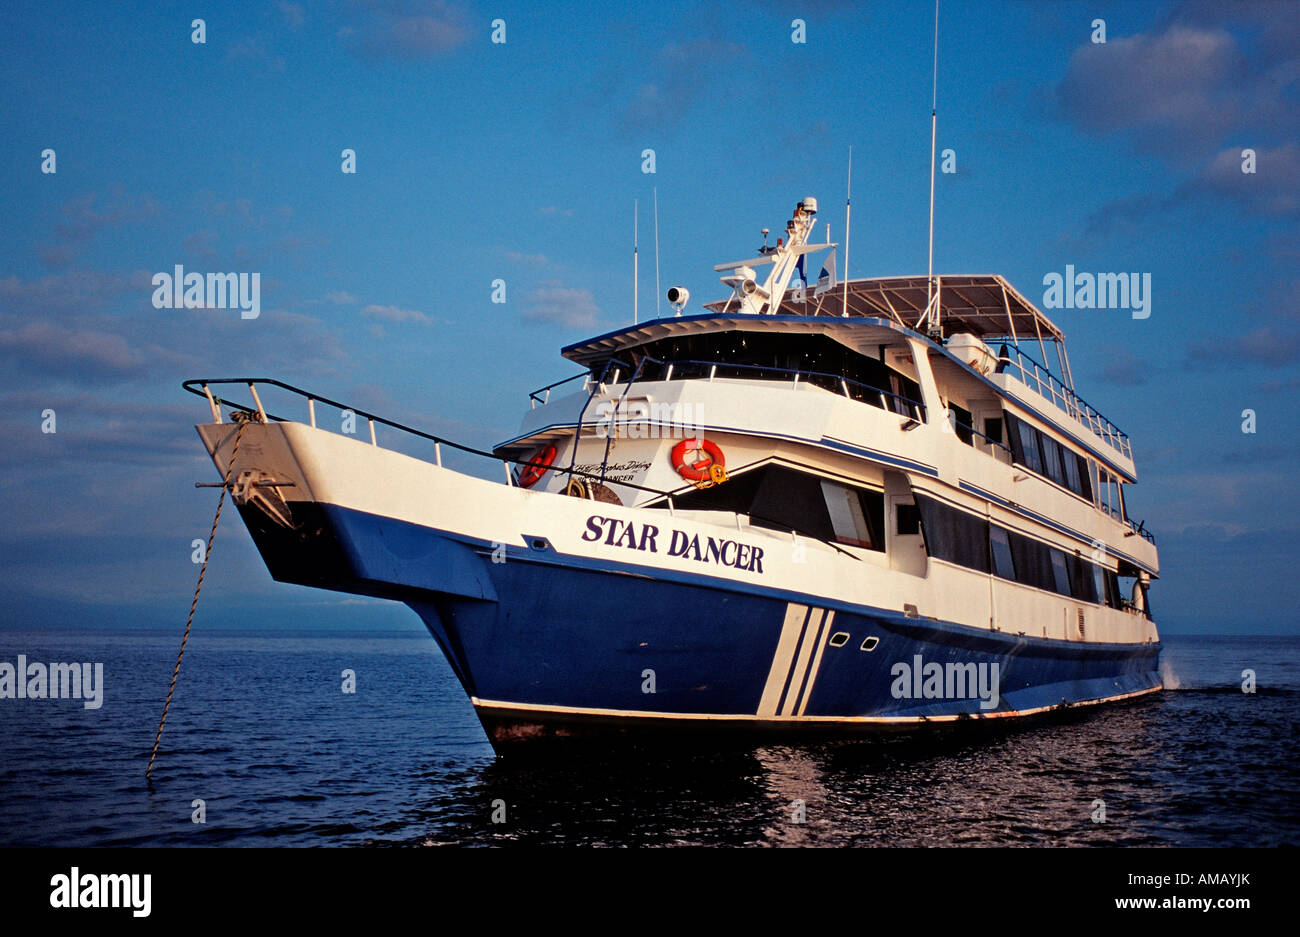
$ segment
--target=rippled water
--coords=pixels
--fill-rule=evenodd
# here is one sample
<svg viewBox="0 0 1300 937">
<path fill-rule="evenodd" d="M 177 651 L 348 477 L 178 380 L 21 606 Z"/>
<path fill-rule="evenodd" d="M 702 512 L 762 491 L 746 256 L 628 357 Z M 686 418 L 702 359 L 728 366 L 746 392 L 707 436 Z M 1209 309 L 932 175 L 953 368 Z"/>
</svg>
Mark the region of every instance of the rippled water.
<svg viewBox="0 0 1300 937">
<path fill-rule="evenodd" d="M 594 744 L 496 760 L 465 697 L 428 634 L 415 625 L 410 631 L 369 636 L 198 631 L 192 636 L 150 789 L 143 776 L 179 636 L 154 632 L 0 631 L 0 660 L 103 661 L 106 687 L 104 706 L 91 712 L 75 701 L 0 700 L 0 845 L 602 844 L 939 845 L 1297 845 L 1300 839 L 1295 741 L 1300 702 L 1300 638 L 1168 636 L 1165 654 L 1172 692 L 1012 729 L 906 739 L 787 745 L 718 743 L 628 748 Z M 356 670 L 357 694 L 341 693 L 341 671 Z M 1257 693 L 1240 691 L 1244 669 L 1256 671 Z M 206 823 L 191 822 L 195 798 L 205 801 Z"/>
</svg>

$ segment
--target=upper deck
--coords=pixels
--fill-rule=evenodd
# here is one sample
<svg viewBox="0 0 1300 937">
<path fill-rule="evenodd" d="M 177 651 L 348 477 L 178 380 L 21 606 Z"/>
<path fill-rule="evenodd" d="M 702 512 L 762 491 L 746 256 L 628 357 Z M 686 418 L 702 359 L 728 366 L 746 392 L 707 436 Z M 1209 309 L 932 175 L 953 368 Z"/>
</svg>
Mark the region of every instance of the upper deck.
<svg viewBox="0 0 1300 937">
<path fill-rule="evenodd" d="M 848 281 L 818 295 L 810 290 L 792 289 L 779 297 L 773 312 L 747 313 L 735 298 L 704 304 L 708 314 L 668 317 L 629 326 L 565 347 L 563 356 L 594 370 L 623 351 L 665 337 L 712 331 L 774 331 L 824 334 L 857 351 L 909 337 L 928 344 L 931 355 L 958 364 L 991 389 L 1096 454 L 1130 482 L 1137 478 L 1129 436 L 1074 391 L 1063 332 L 1000 275 L 953 275 L 935 277 L 931 288 L 926 277 L 873 278 Z M 1057 368 L 1048 367 L 1049 348 L 1055 349 Z M 1023 349 L 1027 343 L 1039 354 L 1033 355 Z"/>
</svg>

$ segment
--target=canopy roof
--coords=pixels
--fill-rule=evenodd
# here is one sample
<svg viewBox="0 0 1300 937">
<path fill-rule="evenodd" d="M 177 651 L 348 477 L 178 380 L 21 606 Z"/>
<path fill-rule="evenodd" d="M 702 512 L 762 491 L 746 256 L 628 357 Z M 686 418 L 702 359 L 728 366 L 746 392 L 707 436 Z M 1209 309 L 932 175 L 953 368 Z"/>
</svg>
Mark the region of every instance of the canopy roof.
<svg viewBox="0 0 1300 937">
<path fill-rule="evenodd" d="M 938 290 L 940 320 L 945 336 L 966 331 L 983 339 L 1040 340 L 1065 341 L 1062 331 L 1000 275 L 945 275 L 933 277 Z M 798 301 L 799 292 L 791 290 L 786 292 L 776 313 L 784 315 L 840 315 L 844 309 L 846 287 L 848 315 L 888 319 L 910 329 L 923 331 L 922 321 L 927 305 L 930 280 L 924 276 L 853 279 L 816 298 L 807 290 L 805 301 Z M 734 300 L 707 303 L 703 308 L 720 313 L 729 305 L 735 306 Z"/>
</svg>

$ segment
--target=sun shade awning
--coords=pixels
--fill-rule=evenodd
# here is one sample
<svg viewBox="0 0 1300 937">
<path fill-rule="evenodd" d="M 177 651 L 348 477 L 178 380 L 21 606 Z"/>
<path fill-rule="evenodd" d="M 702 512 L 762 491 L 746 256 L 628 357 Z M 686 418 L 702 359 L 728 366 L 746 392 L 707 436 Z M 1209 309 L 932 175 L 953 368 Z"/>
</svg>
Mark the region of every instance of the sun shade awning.
<svg viewBox="0 0 1300 937">
<path fill-rule="evenodd" d="M 1064 336 L 1060 329 L 1000 275 L 944 275 L 933 278 L 939 293 L 939 311 L 944 335 L 967 332 L 984 339 L 1038 339 L 1064 342 Z M 927 306 L 930 280 L 924 276 L 854 279 L 847 283 L 847 310 L 850 316 L 885 318 L 911 329 L 918 329 Z M 846 284 L 840 283 L 823 296 L 813 297 L 809 291 L 806 301 L 799 301 L 797 291 L 787 291 L 776 314 L 784 315 L 839 315 L 844 311 Z M 725 300 L 705 304 L 704 309 L 721 313 L 729 304 Z"/>
</svg>

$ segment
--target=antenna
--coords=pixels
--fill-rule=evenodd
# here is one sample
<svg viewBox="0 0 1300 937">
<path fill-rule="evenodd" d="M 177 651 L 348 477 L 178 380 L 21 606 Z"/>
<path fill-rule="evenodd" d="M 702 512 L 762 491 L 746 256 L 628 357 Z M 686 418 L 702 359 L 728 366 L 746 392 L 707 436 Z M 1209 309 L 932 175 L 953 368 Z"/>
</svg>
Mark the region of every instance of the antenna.
<svg viewBox="0 0 1300 937">
<path fill-rule="evenodd" d="M 656 279 L 655 284 L 656 306 L 656 318 L 660 317 L 660 294 L 659 257 L 659 245 L 657 211 L 657 187 L 653 189 L 654 197 L 654 225 L 655 247 L 655 259 Z"/>
<path fill-rule="evenodd" d="M 851 207 L 851 181 L 852 147 L 850 144 L 849 151 L 846 196 L 845 250 L 844 265 L 844 289 L 842 317 L 848 317 L 847 303 L 848 297 L 849 262 L 850 219 Z"/>
<path fill-rule="evenodd" d="M 926 317 L 930 316 L 934 282 L 933 277 L 934 202 L 937 113 L 937 65 L 938 43 L 939 0 L 935 0 L 934 45 L 931 158 L 930 173 L 929 236 L 927 279 L 927 300 Z M 939 325 L 937 312 L 934 317 L 935 325 Z"/>
<path fill-rule="evenodd" d="M 634 198 L 634 324 L 638 323 L 639 274 L 638 263 L 638 238 L 639 234 L 638 225 L 638 201 Z"/>
</svg>

